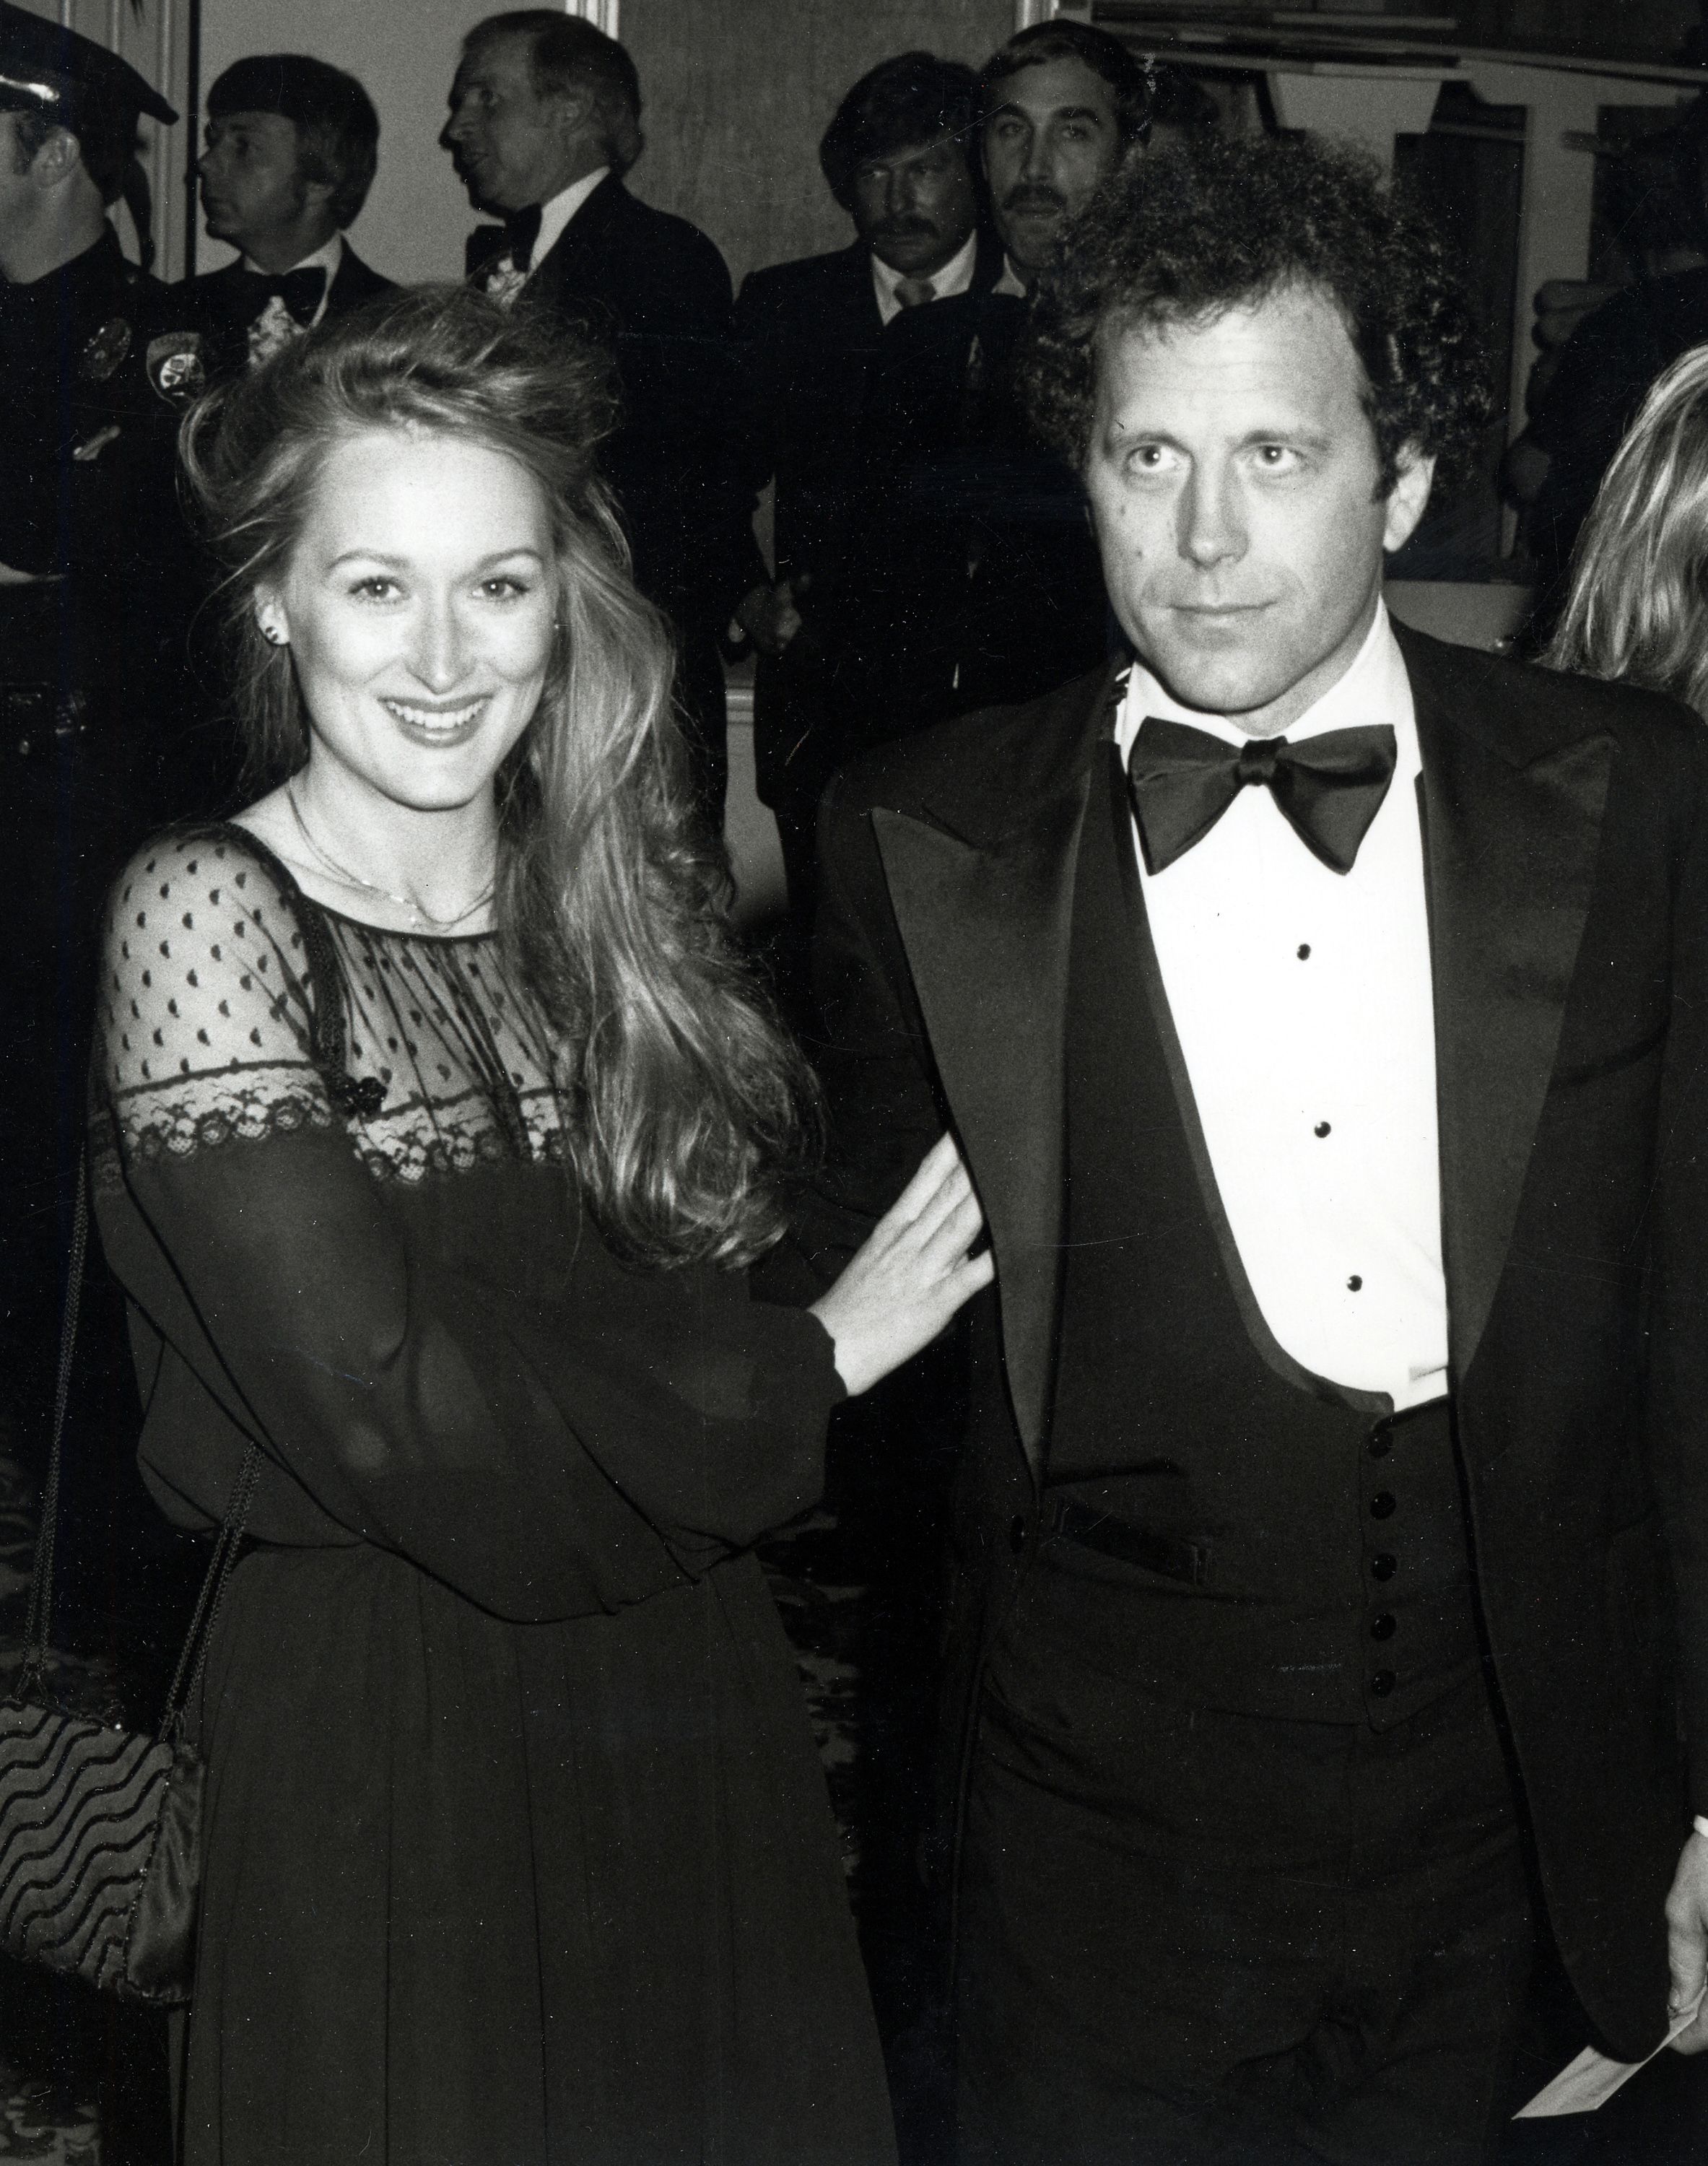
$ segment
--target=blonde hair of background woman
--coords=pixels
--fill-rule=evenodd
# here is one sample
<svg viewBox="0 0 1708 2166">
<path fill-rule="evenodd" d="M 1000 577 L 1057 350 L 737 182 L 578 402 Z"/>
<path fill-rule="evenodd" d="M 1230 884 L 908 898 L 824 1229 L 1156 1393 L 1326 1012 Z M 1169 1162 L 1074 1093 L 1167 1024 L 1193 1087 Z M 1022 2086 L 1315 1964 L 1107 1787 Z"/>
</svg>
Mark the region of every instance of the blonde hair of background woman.
<svg viewBox="0 0 1708 2166">
<path fill-rule="evenodd" d="M 1708 345 L 1687 352 L 1657 378 L 1610 467 L 1574 548 L 1568 598 L 1543 658 L 1551 667 L 1631 682 L 1673 695 L 1708 716 Z"/>
<path fill-rule="evenodd" d="M 228 573 L 224 592 L 251 791 L 257 795 L 293 774 L 308 758 L 310 732 L 287 648 L 268 646 L 255 620 L 256 590 L 279 577 L 298 542 L 327 454 L 349 436 L 388 428 L 477 442 L 509 457 L 540 487 L 552 518 L 558 624 L 547 681 L 534 719 L 497 776 L 500 821 L 496 929 L 561 1048 L 559 1075 L 573 1167 L 589 1209 L 618 1251 L 644 1265 L 750 1261 L 783 1231 L 784 1188 L 814 1129 L 811 1079 L 733 942 L 728 915 L 733 889 L 720 847 L 700 833 L 671 698 L 673 658 L 666 621 L 632 586 L 624 536 L 593 462 L 616 413 L 609 361 L 596 346 L 544 334 L 466 288 L 424 288 L 381 300 L 336 321 L 208 394 L 187 415 L 180 446 L 187 482 Z"/>
</svg>

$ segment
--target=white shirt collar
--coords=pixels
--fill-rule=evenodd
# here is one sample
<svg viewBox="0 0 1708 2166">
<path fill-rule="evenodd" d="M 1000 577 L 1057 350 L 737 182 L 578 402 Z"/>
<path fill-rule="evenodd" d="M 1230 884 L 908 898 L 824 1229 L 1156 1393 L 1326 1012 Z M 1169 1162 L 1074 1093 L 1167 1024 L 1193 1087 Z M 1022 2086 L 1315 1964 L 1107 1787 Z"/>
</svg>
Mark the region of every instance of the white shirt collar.
<svg viewBox="0 0 1708 2166">
<path fill-rule="evenodd" d="M 329 290 L 342 264 L 345 245 L 342 233 L 335 233 L 321 246 L 288 268 L 290 272 L 314 268 L 323 268 L 326 273 Z M 263 276 L 271 276 L 245 253 L 240 261 L 245 270 Z"/>
<path fill-rule="evenodd" d="M 963 293 L 970 288 L 976 263 L 978 237 L 976 231 L 941 268 L 930 275 L 934 300 Z M 910 275 L 897 271 L 873 251 L 870 259 L 875 294 L 883 321 L 887 325 L 903 308 L 896 290 L 903 277 Z"/>
<path fill-rule="evenodd" d="M 1290 742 L 1360 724 L 1385 723 L 1394 729 L 1399 754 L 1396 774 L 1404 779 L 1418 772 L 1414 711 L 1409 679 L 1384 600 L 1379 596 L 1372 622 L 1358 652 L 1342 676 L 1284 733 Z M 1236 744 L 1247 742 L 1247 733 L 1225 717 L 1194 711 L 1174 700 L 1141 660 L 1135 659 L 1117 720 L 1115 736 L 1123 759 L 1128 756 L 1141 722 L 1147 715 L 1179 721 Z"/>
<path fill-rule="evenodd" d="M 1005 252 L 1003 273 L 993 290 L 998 293 L 1023 298 L 1027 297 L 1029 288 L 1010 258 Z"/>
<path fill-rule="evenodd" d="M 609 174 L 610 167 L 605 165 L 581 177 L 542 204 L 539 232 L 530 256 L 531 267 L 537 268 L 597 187 Z"/>
</svg>

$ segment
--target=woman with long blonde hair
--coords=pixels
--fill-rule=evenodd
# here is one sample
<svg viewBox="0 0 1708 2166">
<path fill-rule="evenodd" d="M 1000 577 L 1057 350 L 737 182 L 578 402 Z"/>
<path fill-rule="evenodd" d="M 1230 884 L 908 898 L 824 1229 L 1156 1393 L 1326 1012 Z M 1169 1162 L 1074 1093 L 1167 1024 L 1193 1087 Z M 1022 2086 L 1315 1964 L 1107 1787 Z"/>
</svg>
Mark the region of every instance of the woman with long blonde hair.
<svg viewBox="0 0 1708 2166">
<path fill-rule="evenodd" d="M 1674 696 L 1708 716 L 1708 346 L 1685 353 L 1656 379 L 1607 471 L 1574 551 L 1567 601 L 1543 658 L 1552 667 L 1607 679 L 1621 679 Z"/>
<path fill-rule="evenodd" d="M 313 335 L 208 399 L 186 422 L 185 467 L 228 578 L 256 797 L 229 823 L 161 835 L 120 879 L 108 923 L 92 1149 L 102 1240 L 130 1297 L 146 1414 L 140 1456 L 154 1495 L 178 1524 L 211 1530 L 259 1471 L 192 1714 L 208 1767 L 199 1945 L 182 2061 L 181 2157 L 192 2166 L 735 2162 L 753 2166 L 883 2166 L 894 2135 L 825 1795 L 793 1668 L 751 1545 L 815 1500 L 828 1413 L 921 1346 L 989 1275 L 967 1178 L 946 1143 L 814 1311 L 752 1299 L 743 1269 L 778 1237 L 806 1123 L 809 1084 L 729 940 L 727 873 L 698 835 L 668 704 L 672 658 L 660 618 L 635 593 L 593 457 L 611 409 L 601 363 L 456 289 L 402 295 Z"/>
</svg>

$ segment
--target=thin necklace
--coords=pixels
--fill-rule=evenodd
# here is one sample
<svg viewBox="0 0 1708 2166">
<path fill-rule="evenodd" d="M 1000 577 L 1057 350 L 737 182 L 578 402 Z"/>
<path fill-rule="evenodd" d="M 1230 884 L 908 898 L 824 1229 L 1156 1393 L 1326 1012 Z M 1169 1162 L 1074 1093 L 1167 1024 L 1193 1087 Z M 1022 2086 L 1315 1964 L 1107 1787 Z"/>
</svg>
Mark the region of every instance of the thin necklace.
<svg viewBox="0 0 1708 2166">
<path fill-rule="evenodd" d="M 440 917 L 426 909 L 417 898 L 389 890 L 345 867 L 321 846 L 308 828 L 295 796 L 293 784 L 287 781 L 284 790 L 298 829 L 308 848 L 324 867 L 342 883 L 380 896 L 410 911 L 437 931 L 446 931 L 465 922 L 491 901 L 495 891 L 495 882 L 489 882 L 479 895 L 462 910 L 449 917 Z"/>
</svg>

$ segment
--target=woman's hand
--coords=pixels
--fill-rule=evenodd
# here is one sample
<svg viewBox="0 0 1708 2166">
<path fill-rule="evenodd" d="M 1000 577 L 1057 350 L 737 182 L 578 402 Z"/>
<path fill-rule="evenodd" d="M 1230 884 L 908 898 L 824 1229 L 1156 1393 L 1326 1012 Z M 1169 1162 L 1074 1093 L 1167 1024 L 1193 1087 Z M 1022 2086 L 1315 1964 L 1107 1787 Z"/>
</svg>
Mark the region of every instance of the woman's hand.
<svg viewBox="0 0 1708 2166">
<path fill-rule="evenodd" d="M 945 1134 L 925 1156 L 910 1182 L 827 1293 L 811 1308 L 833 1339 L 836 1369 L 850 1396 L 861 1394 L 930 1342 L 973 1293 L 992 1282 L 995 1268 L 989 1251 L 972 1258 L 966 1253 L 983 1227 L 982 1213 L 952 1138 Z"/>
</svg>

